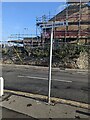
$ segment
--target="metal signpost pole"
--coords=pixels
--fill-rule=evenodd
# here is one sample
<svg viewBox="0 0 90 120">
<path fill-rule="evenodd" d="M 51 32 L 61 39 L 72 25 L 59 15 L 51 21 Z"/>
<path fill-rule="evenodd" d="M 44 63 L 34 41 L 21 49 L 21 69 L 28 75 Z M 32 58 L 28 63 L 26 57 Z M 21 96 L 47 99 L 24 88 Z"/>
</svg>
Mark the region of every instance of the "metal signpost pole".
<svg viewBox="0 0 90 120">
<path fill-rule="evenodd" d="M 51 73 L 52 61 L 52 49 L 53 37 L 53 23 L 52 21 L 52 26 L 51 35 L 50 48 L 50 62 L 49 69 L 49 73 L 48 86 L 48 102 L 50 105 L 51 100 L 50 102 L 51 89 Z"/>
<path fill-rule="evenodd" d="M 50 102 L 51 89 L 51 75 L 52 61 L 52 50 L 53 36 L 53 28 L 60 27 L 61 26 L 65 26 L 66 24 L 69 25 L 67 23 L 63 22 L 51 22 L 53 23 L 43 24 L 42 25 L 42 29 L 51 28 L 51 35 L 50 48 L 50 62 L 49 69 L 48 82 L 48 102 L 50 105 L 51 100 Z"/>
</svg>

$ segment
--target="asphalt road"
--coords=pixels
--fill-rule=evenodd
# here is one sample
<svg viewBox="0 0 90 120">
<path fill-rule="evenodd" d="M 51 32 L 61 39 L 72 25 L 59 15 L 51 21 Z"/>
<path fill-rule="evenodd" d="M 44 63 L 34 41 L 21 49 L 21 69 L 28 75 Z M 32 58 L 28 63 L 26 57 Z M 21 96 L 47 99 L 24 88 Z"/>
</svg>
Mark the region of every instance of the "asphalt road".
<svg viewBox="0 0 90 120">
<path fill-rule="evenodd" d="M 21 66 L 9 65 L 3 65 L 2 72 L 3 77 L 5 81 L 5 89 L 13 90 L 17 90 L 27 92 L 39 94 L 46 95 L 48 95 L 48 69 L 39 67 L 40 68 L 36 67 Z M 68 71 L 62 70 L 56 69 L 58 70 L 52 70 L 52 83 L 51 96 L 71 100 L 87 103 L 90 103 L 88 99 L 88 95 L 90 90 L 88 79 L 88 73 L 86 72 L 80 72 Z"/>
</svg>

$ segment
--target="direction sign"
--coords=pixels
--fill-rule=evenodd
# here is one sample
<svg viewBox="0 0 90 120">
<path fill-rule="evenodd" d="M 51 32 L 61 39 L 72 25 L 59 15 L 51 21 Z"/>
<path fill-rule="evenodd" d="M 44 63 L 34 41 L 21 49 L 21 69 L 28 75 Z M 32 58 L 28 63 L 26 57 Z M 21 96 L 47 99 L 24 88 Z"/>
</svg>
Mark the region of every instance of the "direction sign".
<svg viewBox="0 0 90 120">
<path fill-rule="evenodd" d="M 41 27 L 43 29 L 47 28 L 51 28 L 51 35 L 50 48 L 50 60 L 49 71 L 48 84 L 48 102 L 50 105 L 51 100 L 50 102 L 51 89 L 51 74 L 52 60 L 52 48 L 53 34 L 53 28 L 59 27 L 62 26 L 68 26 L 68 22 L 63 22 L 57 21 L 55 22 L 51 21 L 53 22 L 49 22 L 41 24 L 40 28 Z"/>
<path fill-rule="evenodd" d="M 44 29 L 47 28 L 51 28 L 54 27 L 52 28 L 63 26 L 68 26 L 68 22 L 63 22 L 55 21 L 57 22 L 48 23 L 50 22 L 42 24 L 41 23 L 41 27 Z"/>
</svg>

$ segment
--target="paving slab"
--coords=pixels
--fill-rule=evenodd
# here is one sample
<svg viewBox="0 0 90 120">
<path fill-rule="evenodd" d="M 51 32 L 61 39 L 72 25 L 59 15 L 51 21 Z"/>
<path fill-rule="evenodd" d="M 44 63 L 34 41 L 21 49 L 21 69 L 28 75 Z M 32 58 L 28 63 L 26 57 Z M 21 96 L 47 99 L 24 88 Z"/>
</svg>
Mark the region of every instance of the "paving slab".
<svg viewBox="0 0 90 120">
<path fill-rule="evenodd" d="M 47 103 L 43 101 L 37 100 L 30 98 L 25 97 L 16 95 L 10 95 L 8 98 L 7 96 L 6 94 L 7 99 L 6 100 L 4 96 L 4 100 L 1 102 L 0 103 L 3 103 L 1 104 L 0 105 L 1 106 L 10 110 L 17 111 L 15 112 L 21 113 L 25 115 L 27 115 L 33 118 L 89 118 L 90 116 L 88 109 L 85 109 L 81 108 L 68 105 L 64 104 L 57 103 L 53 104 L 55 103 L 47 104 Z"/>
<path fill-rule="evenodd" d="M 13 110 L 10 110 L 6 108 L 2 107 L 2 119 L 7 118 L 31 118 L 33 120 L 37 120 L 27 115 L 17 112 Z"/>
</svg>

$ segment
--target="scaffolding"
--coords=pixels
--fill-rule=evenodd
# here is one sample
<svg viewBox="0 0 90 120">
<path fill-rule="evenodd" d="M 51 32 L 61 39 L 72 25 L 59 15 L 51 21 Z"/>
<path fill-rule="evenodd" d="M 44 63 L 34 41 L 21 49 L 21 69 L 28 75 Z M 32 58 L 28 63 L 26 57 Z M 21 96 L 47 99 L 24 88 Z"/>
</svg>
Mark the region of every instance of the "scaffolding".
<svg viewBox="0 0 90 120">
<path fill-rule="evenodd" d="M 38 41 L 38 46 L 45 46 L 43 45 L 47 43 L 48 41 L 48 44 L 50 40 L 51 28 L 44 28 L 43 29 L 42 24 L 48 23 L 53 21 L 54 22 L 58 21 L 63 22 L 69 23 L 67 24 L 66 25 L 66 26 L 58 28 L 54 28 L 53 30 L 54 36 L 54 41 L 56 40 L 57 42 L 57 40 L 61 42 L 67 43 L 68 42 L 73 42 L 71 43 L 75 42 L 78 43 L 82 40 L 81 39 L 86 41 L 85 43 L 87 44 L 87 39 L 89 39 L 90 37 L 90 30 L 89 26 L 90 24 L 89 17 L 90 17 L 89 13 L 90 11 L 85 13 L 83 12 L 86 10 L 82 10 L 85 8 L 86 4 L 87 3 L 84 3 L 80 0 L 80 2 L 79 3 L 67 2 L 66 3 L 66 8 L 56 15 L 52 15 L 51 16 L 50 11 L 48 15 L 44 15 L 41 17 L 36 17 L 36 33 L 35 35 L 29 34 L 25 34 L 23 31 L 23 34 L 11 34 L 10 38 L 9 36 L 9 41 L 15 40 L 19 41 L 21 41 L 19 40 L 24 41 L 29 45 L 29 44 L 33 46 L 33 42 L 31 44 L 31 37 L 34 42 L 33 37 L 34 36 L 36 36 L 35 40 L 36 40 L 37 43 Z M 27 42 L 23 39 L 26 38 L 30 38 L 30 43 L 28 39 L 28 42 Z M 87 7 L 86 11 L 90 10 L 90 8 L 88 9 Z M 26 30 L 26 28 L 23 29 Z"/>
<path fill-rule="evenodd" d="M 35 35 L 37 34 L 11 34 L 8 38 L 8 43 L 18 44 L 16 45 L 21 44 L 24 46 L 28 46 L 33 47 L 34 46 L 38 46 L 38 45 L 40 42 L 40 37 L 38 36 Z"/>
<path fill-rule="evenodd" d="M 44 29 L 42 28 L 42 24 L 52 21 L 55 22 L 55 21 L 59 21 L 69 23 L 67 24 L 66 24 L 65 28 L 61 28 L 57 30 L 55 27 L 53 31 L 54 33 L 54 39 L 63 39 L 63 42 L 66 42 L 71 39 L 75 40 L 76 43 L 79 43 L 81 39 L 88 39 L 89 33 L 88 28 L 88 24 L 90 24 L 89 20 L 88 19 L 89 15 L 86 11 L 86 13 L 83 13 L 83 10 L 86 5 L 87 5 L 86 3 L 82 3 L 82 1 L 80 0 L 80 2 L 76 3 L 72 3 L 72 2 L 70 3 L 66 2 L 66 8 L 62 11 L 56 15 L 53 15 L 51 18 L 48 16 L 45 17 L 43 21 L 42 16 L 40 20 L 40 17 L 38 22 L 38 19 L 36 24 L 39 29 L 41 29 L 42 40 L 44 44 L 46 38 L 49 39 L 50 39 L 50 33 L 51 29 Z M 51 19 L 48 19 L 49 18 Z"/>
</svg>

